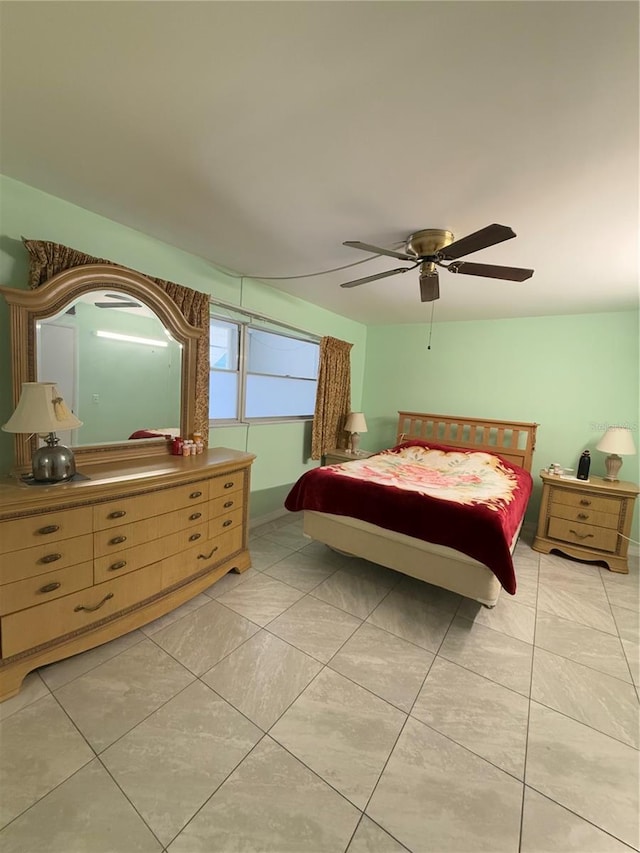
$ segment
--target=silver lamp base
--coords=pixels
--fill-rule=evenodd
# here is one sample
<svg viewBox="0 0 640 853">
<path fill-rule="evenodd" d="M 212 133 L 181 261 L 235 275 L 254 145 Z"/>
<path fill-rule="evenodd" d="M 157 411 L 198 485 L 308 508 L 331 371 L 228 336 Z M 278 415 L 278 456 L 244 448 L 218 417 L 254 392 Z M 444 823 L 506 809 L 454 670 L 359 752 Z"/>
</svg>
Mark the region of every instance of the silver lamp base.
<svg viewBox="0 0 640 853">
<path fill-rule="evenodd" d="M 71 479 L 76 473 L 75 459 L 71 449 L 59 444 L 59 440 L 54 433 L 49 433 L 46 439 L 47 445 L 36 450 L 32 457 L 32 473 L 34 481 L 43 482 L 59 482 Z"/>
</svg>

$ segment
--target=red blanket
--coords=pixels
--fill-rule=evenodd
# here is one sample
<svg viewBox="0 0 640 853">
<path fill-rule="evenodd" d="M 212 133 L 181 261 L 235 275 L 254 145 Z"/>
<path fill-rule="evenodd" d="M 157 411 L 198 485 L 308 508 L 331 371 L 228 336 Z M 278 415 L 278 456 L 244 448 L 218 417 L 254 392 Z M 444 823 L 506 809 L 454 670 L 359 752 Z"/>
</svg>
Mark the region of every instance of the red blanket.
<svg viewBox="0 0 640 853">
<path fill-rule="evenodd" d="M 312 510 L 357 518 L 387 529 L 458 550 L 486 565 L 497 577 L 508 593 L 515 594 L 516 580 L 510 550 L 512 540 L 522 520 L 532 489 L 532 478 L 528 472 L 494 454 L 457 449 L 424 441 L 409 441 L 369 458 L 338 465 L 320 467 L 305 473 L 291 489 L 284 506 L 291 511 Z"/>
</svg>

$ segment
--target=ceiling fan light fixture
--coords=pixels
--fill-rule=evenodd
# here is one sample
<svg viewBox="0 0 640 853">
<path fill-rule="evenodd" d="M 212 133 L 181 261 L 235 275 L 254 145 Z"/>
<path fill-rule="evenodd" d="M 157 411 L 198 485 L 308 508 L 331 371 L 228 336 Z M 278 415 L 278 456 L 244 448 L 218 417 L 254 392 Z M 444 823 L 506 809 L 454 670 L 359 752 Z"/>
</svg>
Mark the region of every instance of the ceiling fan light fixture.
<svg viewBox="0 0 640 853">
<path fill-rule="evenodd" d="M 432 302 L 438 299 L 440 295 L 439 286 L 439 277 L 434 263 L 427 262 L 420 265 L 420 276 L 419 280 L 420 288 L 420 296 L 422 302 Z"/>
</svg>

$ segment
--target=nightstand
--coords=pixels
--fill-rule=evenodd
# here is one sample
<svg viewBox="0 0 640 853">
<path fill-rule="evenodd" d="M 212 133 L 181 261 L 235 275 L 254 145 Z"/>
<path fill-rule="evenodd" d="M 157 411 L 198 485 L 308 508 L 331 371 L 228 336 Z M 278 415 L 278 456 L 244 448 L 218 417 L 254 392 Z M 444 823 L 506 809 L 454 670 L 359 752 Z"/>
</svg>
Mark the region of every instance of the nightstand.
<svg viewBox="0 0 640 853">
<path fill-rule="evenodd" d="M 356 454 L 351 453 L 345 449 L 339 448 L 333 448 L 325 453 L 323 459 L 323 465 L 327 465 L 338 464 L 349 461 L 354 461 L 358 459 L 367 458 L 375 454 L 372 452 L 360 451 Z"/>
<path fill-rule="evenodd" d="M 543 482 L 543 492 L 537 531 L 533 544 L 534 549 L 543 553 L 557 550 L 571 557 L 589 561 L 604 561 L 612 572 L 628 573 L 628 545 L 635 499 L 640 490 L 636 484 L 625 481 L 610 482 L 593 475 L 588 481 L 568 480 L 542 471 L 540 475 Z"/>
</svg>

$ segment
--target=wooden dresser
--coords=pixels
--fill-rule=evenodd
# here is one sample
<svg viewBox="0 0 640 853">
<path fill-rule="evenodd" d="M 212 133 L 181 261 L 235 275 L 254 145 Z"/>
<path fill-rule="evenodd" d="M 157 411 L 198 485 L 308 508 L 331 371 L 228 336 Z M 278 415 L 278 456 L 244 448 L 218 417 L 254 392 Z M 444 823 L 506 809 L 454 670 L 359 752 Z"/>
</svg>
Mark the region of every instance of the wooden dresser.
<svg viewBox="0 0 640 853">
<path fill-rule="evenodd" d="M 192 458 L 168 456 L 137 462 L 116 462 L 80 467 L 88 479 L 66 484 L 28 485 L 6 478 L 0 484 L 0 700 L 16 694 L 27 672 L 121 636 L 165 614 L 206 589 L 230 570 L 241 572 L 250 567 L 247 537 L 250 468 L 254 455 L 216 447 Z"/>
<path fill-rule="evenodd" d="M 535 550 L 545 553 L 556 550 L 578 559 L 605 562 L 610 570 L 628 574 L 628 548 L 635 500 L 640 490 L 634 483 L 623 481 L 610 482 L 593 475 L 589 481 L 568 480 L 542 471 L 540 475 L 543 482 L 543 491 L 537 531 L 533 544 Z"/>
</svg>

